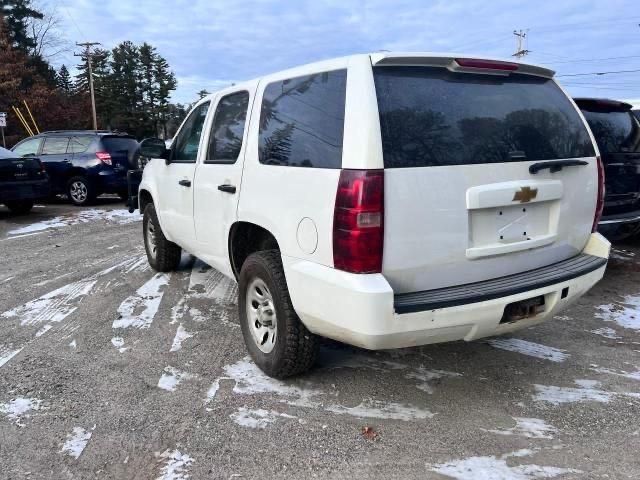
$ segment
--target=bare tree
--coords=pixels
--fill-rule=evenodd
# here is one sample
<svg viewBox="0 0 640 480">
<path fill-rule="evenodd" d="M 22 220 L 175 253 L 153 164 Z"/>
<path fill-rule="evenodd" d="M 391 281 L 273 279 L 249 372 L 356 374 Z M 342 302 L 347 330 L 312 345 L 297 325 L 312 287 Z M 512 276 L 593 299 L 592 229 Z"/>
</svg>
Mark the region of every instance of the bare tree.
<svg viewBox="0 0 640 480">
<path fill-rule="evenodd" d="M 39 19 L 33 18 L 29 19 L 28 24 L 28 33 L 34 41 L 35 45 L 29 53 L 35 57 L 51 60 L 63 53 L 71 51 L 72 45 L 65 37 L 62 29 L 63 23 L 59 13 L 58 3 L 48 4 L 42 1 L 38 8 L 43 14 L 43 18 Z"/>
</svg>

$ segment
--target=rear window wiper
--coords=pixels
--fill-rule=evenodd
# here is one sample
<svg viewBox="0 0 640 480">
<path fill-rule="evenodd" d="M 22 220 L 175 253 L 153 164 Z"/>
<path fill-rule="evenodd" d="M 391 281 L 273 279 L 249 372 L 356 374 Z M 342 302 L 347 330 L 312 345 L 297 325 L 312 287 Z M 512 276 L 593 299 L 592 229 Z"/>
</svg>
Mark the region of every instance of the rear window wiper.
<svg viewBox="0 0 640 480">
<path fill-rule="evenodd" d="M 578 160 L 554 160 L 552 161 L 540 162 L 530 165 L 529 170 L 530 174 L 536 174 L 540 171 L 545 169 L 549 169 L 551 173 L 554 173 L 562 170 L 563 167 L 578 166 L 583 166 L 588 165 L 588 161 Z"/>
</svg>

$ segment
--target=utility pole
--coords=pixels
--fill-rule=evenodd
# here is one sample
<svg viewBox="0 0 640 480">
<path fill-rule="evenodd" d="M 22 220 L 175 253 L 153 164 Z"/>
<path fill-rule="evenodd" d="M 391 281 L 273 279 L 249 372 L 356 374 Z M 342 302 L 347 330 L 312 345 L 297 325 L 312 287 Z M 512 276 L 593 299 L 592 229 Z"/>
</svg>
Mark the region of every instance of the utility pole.
<svg viewBox="0 0 640 480">
<path fill-rule="evenodd" d="M 76 43 L 77 46 L 86 48 L 85 49 L 84 53 L 79 54 L 75 54 L 73 56 L 86 57 L 87 61 L 88 72 L 88 76 L 90 92 L 92 108 L 93 130 L 97 130 L 97 119 L 95 99 L 92 70 L 92 56 L 95 54 L 91 52 L 91 47 L 98 45 L 102 45 L 98 42 L 85 42 L 83 43 Z"/>
<path fill-rule="evenodd" d="M 514 30 L 513 33 L 517 39 L 517 43 L 516 52 L 512 56 L 519 58 L 526 56 L 528 53 L 532 52 L 526 48 L 527 38 L 528 34 L 528 30 L 524 31 L 522 29 L 518 31 Z"/>
</svg>

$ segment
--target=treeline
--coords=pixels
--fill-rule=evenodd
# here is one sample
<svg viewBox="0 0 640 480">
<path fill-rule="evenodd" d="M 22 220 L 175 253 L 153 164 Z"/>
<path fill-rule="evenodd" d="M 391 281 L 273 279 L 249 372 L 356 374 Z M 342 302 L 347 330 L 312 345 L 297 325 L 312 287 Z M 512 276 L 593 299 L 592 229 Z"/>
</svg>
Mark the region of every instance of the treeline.
<svg viewBox="0 0 640 480">
<path fill-rule="evenodd" d="M 27 101 L 41 130 L 80 129 L 92 129 L 91 110 L 88 80 L 87 59 L 82 56 L 76 68 L 77 74 L 73 76 L 64 64 L 56 71 L 47 55 L 47 47 L 60 47 L 62 40 L 55 38 L 52 20 L 33 6 L 31 0 L 3 0 L 0 4 L 0 111 L 8 113 L 7 146 L 13 145 L 27 134 L 12 110 L 12 106 L 20 107 Z M 176 79 L 167 62 L 154 47 L 146 43 L 138 46 L 126 40 L 111 50 L 95 50 L 91 52 L 98 122 L 98 128 L 124 131 L 141 138 L 148 136 L 172 137 L 186 113 L 188 106 L 170 104 L 170 96 L 177 86 Z"/>
</svg>

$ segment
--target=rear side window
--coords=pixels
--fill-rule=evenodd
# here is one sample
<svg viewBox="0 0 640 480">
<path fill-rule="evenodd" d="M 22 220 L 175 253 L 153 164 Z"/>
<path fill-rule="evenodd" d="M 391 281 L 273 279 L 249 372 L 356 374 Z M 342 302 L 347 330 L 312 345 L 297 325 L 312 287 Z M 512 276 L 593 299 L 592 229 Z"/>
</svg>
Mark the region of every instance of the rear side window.
<svg viewBox="0 0 640 480">
<path fill-rule="evenodd" d="M 56 154 L 63 154 L 67 152 L 67 148 L 69 141 L 69 137 L 47 137 L 44 141 L 42 152 L 43 155 Z"/>
<path fill-rule="evenodd" d="M 76 137 L 71 137 L 69 145 L 69 151 L 73 153 L 82 153 L 86 152 L 89 146 L 93 142 L 94 137 L 88 136 L 78 136 Z"/>
<path fill-rule="evenodd" d="M 630 111 L 591 111 L 582 109 L 585 116 L 593 133 L 601 153 L 636 153 L 640 152 L 640 125 L 638 121 Z"/>
<path fill-rule="evenodd" d="M 249 92 L 243 91 L 224 96 L 219 102 L 215 114 L 212 129 L 209 140 L 209 144 L 207 158 L 207 163 L 235 163 L 239 156 L 242 145 L 249 99 Z"/>
<path fill-rule="evenodd" d="M 303 167 L 330 168 L 341 168 L 347 71 L 343 70 L 334 70 L 271 83 L 265 88 L 261 111 L 259 135 L 259 159 L 262 164 Z"/>
<path fill-rule="evenodd" d="M 133 138 L 123 137 L 103 137 L 101 141 L 103 146 L 107 152 L 112 153 L 122 153 L 133 154 L 137 149 L 139 145 L 137 141 Z"/>
<path fill-rule="evenodd" d="M 565 95 L 552 80 L 528 75 L 516 74 L 501 76 L 451 72 L 445 69 L 429 67 L 375 67 L 374 75 L 379 108 L 385 168 L 394 168 L 477 164 L 587 157 L 595 154 L 588 132 L 578 113 Z"/>
</svg>

